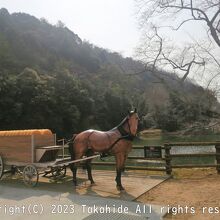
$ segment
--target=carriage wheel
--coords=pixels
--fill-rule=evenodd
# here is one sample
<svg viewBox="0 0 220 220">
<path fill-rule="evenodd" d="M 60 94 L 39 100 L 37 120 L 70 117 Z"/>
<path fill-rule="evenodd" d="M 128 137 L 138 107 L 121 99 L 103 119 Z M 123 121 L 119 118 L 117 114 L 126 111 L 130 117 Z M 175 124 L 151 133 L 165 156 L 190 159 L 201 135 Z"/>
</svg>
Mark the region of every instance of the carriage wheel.
<svg viewBox="0 0 220 220">
<path fill-rule="evenodd" d="M 2 157 L 0 155 L 0 179 L 1 179 L 4 173 L 4 165 Z"/>
<path fill-rule="evenodd" d="M 33 165 L 27 165 L 23 170 L 23 180 L 25 184 L 25 185 L 29 186 L 34 187 L 36 186 L 38 182 L 39 176 L 37 168 Z"/>
<path fill-rule="evenodd" d="M 51 172 L 53 177 L 57 177 L 61 178 L 65 176 L 66 174 L 66 166 L 62 166 L 64 167 L 60 167 L 52 168 L 52 171 Z"/>
</svg>

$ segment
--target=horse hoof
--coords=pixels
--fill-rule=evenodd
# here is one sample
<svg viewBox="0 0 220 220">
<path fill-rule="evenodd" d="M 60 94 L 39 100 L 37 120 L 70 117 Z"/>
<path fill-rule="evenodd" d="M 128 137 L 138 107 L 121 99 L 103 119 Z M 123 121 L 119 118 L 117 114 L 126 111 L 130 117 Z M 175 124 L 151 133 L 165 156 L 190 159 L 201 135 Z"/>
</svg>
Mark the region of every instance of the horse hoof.
<svg viewBox="0 0 220 220">
<path fill-rule="evenodd" d="M 78 186 L 78 183 L 77 182 L 73 182 L 73 186 L 76 187 Z"/>
<path fill-rule="evenodd" d="M 122 192 L 126 190 L 122 187 L 124 186 L 116 186 L 118 191 Z"/>
<path fill-rule="evenodd" d="M 96 184 L 97 183 L 93 182 L 92 181 L 91 186 L 96 186 Z"/>
</svg>

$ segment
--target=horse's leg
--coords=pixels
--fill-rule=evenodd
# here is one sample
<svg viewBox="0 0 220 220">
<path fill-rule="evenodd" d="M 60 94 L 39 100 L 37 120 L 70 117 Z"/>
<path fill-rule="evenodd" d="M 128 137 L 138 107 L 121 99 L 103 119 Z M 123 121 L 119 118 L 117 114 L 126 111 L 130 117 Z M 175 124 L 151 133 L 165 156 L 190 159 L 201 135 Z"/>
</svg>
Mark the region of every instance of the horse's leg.
<svg viewBox="0 0 220 220">
<path fill-rule="evenodd" d="M 73 164 L 70 164 L 70 168 L 72 172 L 73 176 L 73 182 L 74 186 L 75 186 L 79 185 L 77 183 L 76 173 L 77 175 L 77 166 L 74 162 Z"/>
<path fill-rule="evenodd" d="M 115 180 L 117 185 L 116 186 L 119 191 L 123 191 L 124 189 L 123 185 L 122 187 L 121 178 L 121 172 L 123 171 L 125 162 L 125 155 L 121 153 L 120 154 L 116 154 L 116 178 Z"/>
<path fill-rule="evenodd" d="M 75 163 L 72 163 L 70 166 L 71 172 L 72 170 L 73 178 L 73 182 L 74 186 L 77 186 L 78 185 L 77 180 L 77 170 L 79 163 L 79 162 Z M 72 160 L 76 160 L 81 158 L 84 154 L 83 152 L 78 152 L 74 154 L 74 159 Z"/>
<path fill-rule="evenodd" d="M 86 161 L 86 165 L 88 176 L 89 181 L 90 179 L 91 185 L 95 184 L 95 183 L 92 176 L 91 162 L 93 160 L 88 160 Z"/>
<path fill-rule="evenodd" d="M 77 165 L 76 167 L 75 163 L 71 163 L 73 164 L 70 164 L 70 168 L 72 172 L 73 178 L 73 183 L 76 187 L 77 184 L 76 177 L 77 169 Z M 71 160 L 75 160 L 75 156 L 74 149 L 73 150 L 74 146 L 73 143 L 69 143 L 69 151 L 71 158 Z"/>
</svg>

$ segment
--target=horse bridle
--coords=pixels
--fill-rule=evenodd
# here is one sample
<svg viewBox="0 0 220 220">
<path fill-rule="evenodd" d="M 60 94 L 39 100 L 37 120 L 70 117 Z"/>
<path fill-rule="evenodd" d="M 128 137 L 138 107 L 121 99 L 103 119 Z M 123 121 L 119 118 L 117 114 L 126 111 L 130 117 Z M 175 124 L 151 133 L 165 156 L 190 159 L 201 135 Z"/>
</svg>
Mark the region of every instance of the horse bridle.
<svg viewBox="0 0 220 220">
<path fill-rule="evenodd" d="M 119 126 L 118 124 L 117 128 L 124 140 L 125 139 L 133 140 L 136 135 L 134 135 L 131 133 L 130 122 L 129 124 L 129 119 L 127 116 L 125 120 L 123 120 L 123 121 Z M 126 131 L 123 127 L 123 126 L 126 122 L 128 125 L 129 132 Z"/>
</svg>

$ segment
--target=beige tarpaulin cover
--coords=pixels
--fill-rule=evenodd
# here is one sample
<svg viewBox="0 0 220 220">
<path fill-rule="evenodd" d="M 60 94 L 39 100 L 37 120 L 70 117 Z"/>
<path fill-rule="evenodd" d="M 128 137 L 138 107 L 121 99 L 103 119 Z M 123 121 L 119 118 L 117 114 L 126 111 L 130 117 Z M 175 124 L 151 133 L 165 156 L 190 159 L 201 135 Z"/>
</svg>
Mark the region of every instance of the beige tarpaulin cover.
<svg viewBox="0 0 220 220">
<path fill-rule="evenodd" d="M 16 130 L 4 131 L 0 131 L 0 136 L 21 136 L 28 135 L 26 136 L 31 135 L 48 135 L 52 134 L 51 130 L 47 129 L 31 129 L 29 130 Z"/>
</svg>

